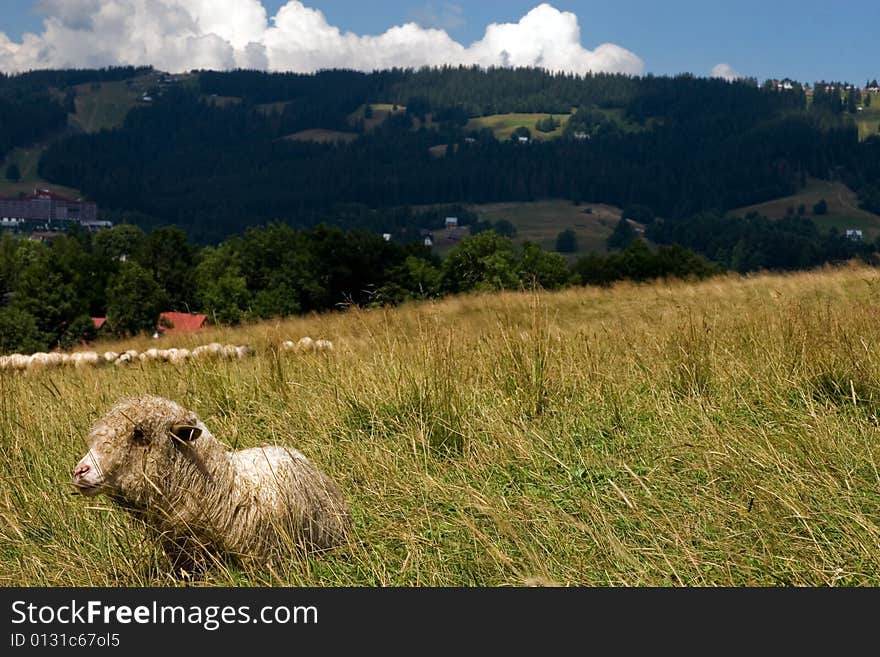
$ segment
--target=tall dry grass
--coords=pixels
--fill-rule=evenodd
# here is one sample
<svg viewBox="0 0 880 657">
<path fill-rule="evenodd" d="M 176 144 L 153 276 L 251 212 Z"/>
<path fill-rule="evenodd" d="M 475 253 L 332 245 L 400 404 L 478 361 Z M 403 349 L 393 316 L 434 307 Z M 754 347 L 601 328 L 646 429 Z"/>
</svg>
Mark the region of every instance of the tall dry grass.
<svg viewBox="0 0 880 657">
<path fill-rule="evenodd" d="M 728 277 L 697 283 L 624 284 L 611 288 L 464 297 L 388 310 L 357 310 L 218 331 L 189 341 L 250 342 L 258 355 L 246 361 L 54 371 L 28 376 L 0 375 L 0 585 L 172 585 L 159 554 L 139 526 L 103 499 L 73 497 L 68 481 L 91 423 L 120 397 L 148 392 L 170 397 L 196 410 L 219 438 L 238 448 L 272 441 L 298 447 L 334 478 L 350 499 L 356 528 L 351 546 L 263 571 L 220 567 L 200 582 L 206 585 L 631 585 L 880 585 L 880 274 L 871 268 L 849 268 L 781 276 Z M 337 347 L 332 354 L 283 354 L 274 345 L 304 335 L 329 337 Z"/>
</svg>

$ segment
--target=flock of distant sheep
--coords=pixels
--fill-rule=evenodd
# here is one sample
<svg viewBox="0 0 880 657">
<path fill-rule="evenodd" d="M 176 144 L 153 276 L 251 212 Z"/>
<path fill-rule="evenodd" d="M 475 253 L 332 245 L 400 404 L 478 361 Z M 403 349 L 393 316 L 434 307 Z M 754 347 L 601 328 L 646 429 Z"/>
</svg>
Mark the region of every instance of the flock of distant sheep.
<svg viewBox="0 0 880 657">
<path fill-rule="evenodd" d="M 70 353 L 56 352 L 40 352 L 28 355 L 14 354 L 0 357 L 0 371 L 29 372 L 65 367 L 85 368 L 109 365 L 124 366 L 139 362 L 165 362 L 178 365 L 191 360 L 234 359 L 242 359 L 254 355 L 255 351 L 250 345 L 221 344 L 214 342 L 191 349 L 182 348 L 152 349 L 141 352 L 129 350 L 123 352 L 109 351 L 102 353 L 91 351 Z M 296 342 L 286 340 L 280 344 L 280 351 L 308 352 L 313 351 L 324 352 L 333 350 L 333 343 L 329 340 L 304 337 Z"/>
</svg>

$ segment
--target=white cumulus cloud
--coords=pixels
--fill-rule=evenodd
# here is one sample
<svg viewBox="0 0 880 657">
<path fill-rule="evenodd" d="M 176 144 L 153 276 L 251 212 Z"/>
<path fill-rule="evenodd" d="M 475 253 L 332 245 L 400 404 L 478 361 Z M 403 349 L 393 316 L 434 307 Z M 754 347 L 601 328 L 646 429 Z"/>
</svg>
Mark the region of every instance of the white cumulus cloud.
<svg viewBox="0 0 880 657">
<path fill-rule="evenodd" d="M 717 78 L 721 78 L 730 81 L 736 80 L 744 77 L 729 64 L 725 63 L 720 63 L 711 68 L 710 77 Z"/>
<path fill-rule="evenodd" d="M 621 46 L 606 43 L 589 50 L 582 45 L 579 21 L 574 13 L 560 11 L 544 2 L 514 23 L 491 23 L 481 39 L 467 46 L 457 42 L 443 29 L 422 26 L 414 22 L 392 27 L 380 35 L 361 35 L 343 31 L 328 22 L 323 13 L 296 0 L 289 0 L 271 20 L 260 0 L 39 0 L 36 7 L 45 15 L 41 34 L 26 34 L 17 43 L 0 31 L 0 71 L 11 72 L 42 68 L 89 67 L 126 64 L 151 65 L 174 73 L 198 68 L 213 69 L 249 68 L 278 71 L 310 72 L 325 68 L 349 68 L 366 71 L 392 67 L 416 67 L 425 65 L 538 66 L 557 71 L 642 73 L 645 65 L 637 55 Z M 457 13 L 458 6 L 444 2 L 443 11 Z"/>
</svg>

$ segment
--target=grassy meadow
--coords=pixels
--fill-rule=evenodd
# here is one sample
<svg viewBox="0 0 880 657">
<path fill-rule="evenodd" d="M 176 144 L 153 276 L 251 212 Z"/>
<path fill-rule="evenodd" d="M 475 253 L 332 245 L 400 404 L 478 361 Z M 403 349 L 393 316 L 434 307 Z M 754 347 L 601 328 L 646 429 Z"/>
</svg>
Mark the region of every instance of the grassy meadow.
<svg viewBox="0 0 880 657">
<path fill-rule="evenodd" d="M 795 195 L 779 198 L 759 204 L 731 210 L 730 214 L 744 216 L 751 210 L 772 219 L 782 219 L 791 207 L 796 212 L 799 205 L 804 204 L 806 212 L 805 217 L 812 220 L 820 230 L 829 230 L 834 227 L 842 234 L 849 228 L 855 228 L 863 230 L 865 241 L 873 241 L 880 236 L 880 216 L 860 208 L 857 194 L 842 183 L 809 178 L 806 186 Z M 825 215 L 813 215 L 813 206 L 822 199 L 826 200 L 829 212 Z"/>
<path fill-rule="evenodd" d="M 558 233 L 568 229 L 574 230 L 577 236 L 578 250 L 576 256 L 592 252 L 603 253 L 607 251 L 607 240 L 620 219 L 621 209 L 610 205 L 589 203 L 577 205 L 568 200 L 560 199 L 545 199 L 531 202 L 507 202 L 467 206 L 483 220 L 496 222 L 503 219 L 510 221 L 517 229 L 516 241 L 521 242 L 528 240 L 536 243 L 546 250 L 555 251 Z"/>
<path fill-rule="evenodd" d="M 311 141 L 321 143 L 350 142 L 358 138 L 358 133 L 331 130 L 327 129 L 310 129 L 287 135 L 284 139 L 299 141 Z"/>
<path fill-rule="evenodd" d="M 873 104 L 857 114 L 855 119 L 859 132 L 859 139 L 862 141 L 870 137 L 880 135 L 880 96 L 874 95 L 872 99 Z"/>
<path fill-rule="evenodd" d="M 73 497 L 68 481 L 91 423 L 121 396 L 155 392 L 195 409 L 217 437 L 240 448 L 274 441 L 298 447 L 337 481 L 352 505 L 355 532 L 348 546 L 260 571 L 229 566 L 210 572 L 198 585 L 513 586 L 530 585 L 661 586 L 880 586 L 880 273 L 872 268 L 852 267 L 795 274 L 724 277 L 698 283 L 678 282 L 461 297 L 391 309 L 359 309 L 222 330 L 183 340 L 178 347 L 211 341 L 249 342 L 258 352 L 251 360 L 57 371 L 23 375 L 0 372 L 0 585 L 172 585 L 157 551 L 137 525 L 103 498 Z M 281 354 L 274 345 L 306 335 L 334 340 L 334 353 Z M 141 350 L 156 343 L 142 338 L 124 344 Z"/>
<path fill-rule="evenodd" d="M 76 198 L 80 197 L 81 193 L 77 190 L 60 185 L 48 183 L 40 177 L 38 170 L 40 158 L 47 144 L 44 143 L 23 148 L 15 148 L 7 154 L 6 158 L 0 161 L 0 196 L 15 196 L 20 193 L 29 194 L 33 193 L 34 188 L 49 189 L 56 193 Z M 14 182 L 9 180 L 4 176 L 7 166 L 16 163 L 21 173 L 21 180 Z"/>
<path fill-rule="evenodd" d="M 365 116 L 366 106 L 361 106 L 348 117 L 349 124 L 353 126 L 359 121 L 363 121 L 364 132 L 369 132 L 381 125 L 389 116 L 406 111 L 406 106 L 387 103 L 375 103 L 370 105 L 372 116 L 368 118 Z"/>
<path fill-rule="evenodd" d="M 466 126 L 466 130 L 478 130 L 484 128 L 490 128 L 499 141 L 509 140 L 512 134 L 517 128 L 524 127 L 529 129 L 534 139 L 544 140 L 558 137 L 562 135 L 566 124 L 570 118 L 570 114 L 524 113 L 507 113 L 484 116 L 470 119 Z M 554 130 L 550 132 L 542 132 L 535 129 L 536 122 L 551 116 L 561 124 Z"/>
</svg>

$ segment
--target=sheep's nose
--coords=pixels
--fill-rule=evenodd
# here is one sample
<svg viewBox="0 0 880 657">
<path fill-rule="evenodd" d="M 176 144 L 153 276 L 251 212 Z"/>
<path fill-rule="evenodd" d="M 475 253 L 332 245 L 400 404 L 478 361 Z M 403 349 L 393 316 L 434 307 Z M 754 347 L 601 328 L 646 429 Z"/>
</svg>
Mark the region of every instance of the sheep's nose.
<svg viewBox="0 0 880 657">
<path fill-rule="evenodd" d="M 79 478 L 83 476 L 89 472 L 92 468 L 87 464 L 84 463 L 77 466 L 73 474 L 74 478 Z"/>
</svg>

